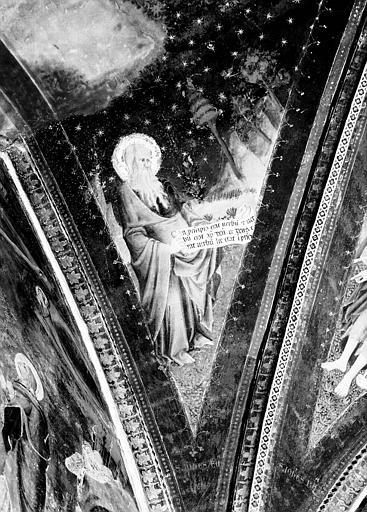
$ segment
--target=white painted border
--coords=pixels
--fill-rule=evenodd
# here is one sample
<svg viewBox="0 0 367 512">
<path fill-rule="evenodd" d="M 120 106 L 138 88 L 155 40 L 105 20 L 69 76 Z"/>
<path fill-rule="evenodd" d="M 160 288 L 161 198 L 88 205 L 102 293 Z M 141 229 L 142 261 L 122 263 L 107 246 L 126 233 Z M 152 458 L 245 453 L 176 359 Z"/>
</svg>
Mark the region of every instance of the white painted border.
<svg viewBox="0 0 367 512">
<path fill-rule="evenodd" d="M 119 416 L 119 413 L 108 383 L 92 341 L 89 335 L 88 329 L 80 313 L 66 279 L 56 259 L 35 213 L 18 177 L 10 158 L 7 153 L 0 152 L 0 157 L 3 161 L 14 184 L 18 193 L 23 207 L 34 229 L 38 239 L 64 295 L 77 326 L 89 357 L 95 369 L 102 395 L 107 405 L 115 430 L 116 435 L 120 446 L 122 456 L 138 507 L 140 512 L 150 512 L 140 477 L 130 445 Z"/>
<path fill-rule="evenodd" d="M 366 63 L 346 121 L 341 135 L 328 179 L 323 194 L 315 222 L 312 229 L 296 290 L 292 306 L 269 397 L 262 428 L 252 485 L 248 512 L 260 512 L 263 508 L 263 495 L 266 482 L 266 473 L 270 471 L 270 465 L 272 442 L 275 432 L 276 411 L 282 402 L 281 392 L 284 385 L 291 354 L 296 338 L 296 333 L 301 317 L 301 311 L 304 305 L 311 276 L 311 271 L 314 266 L 319 247 L 331 207 L 334 194 L 338 187 L 339 179 L 353 133 L 367 93 L 367 65 Z"/>
</svg>

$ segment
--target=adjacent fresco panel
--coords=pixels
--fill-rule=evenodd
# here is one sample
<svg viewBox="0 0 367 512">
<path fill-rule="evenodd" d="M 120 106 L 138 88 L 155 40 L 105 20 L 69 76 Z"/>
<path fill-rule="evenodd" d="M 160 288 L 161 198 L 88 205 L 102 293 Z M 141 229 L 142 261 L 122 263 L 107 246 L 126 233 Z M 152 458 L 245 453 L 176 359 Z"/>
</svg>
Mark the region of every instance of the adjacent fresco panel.
<svg viewBox="0 0 367 512">
<path fill-rule="evenodd" d="M 335 135 L 331 126 L 336 126 L 341 115 L 345 119 L 335 152 L 330 153 L 330 173 L 326 183 L 307 247 L 270 394 L 261 436 L 249 508 L 250 512 L 270 510 L 326 510 L 348 511 L 359 493 L 365 490 L 366 438 L 365 418 L 366 410 L 366 387 L 365 323 L 366 309 L 365 296 L 366 264 L 365 256 L 366 240 L 366 127 L 365 104 L 367 88 L 367 69 L 365 63 L 365 38 L 362 33 L 360 46 L 356 49 L 355 58 L 360 64 L 357 87 L 352 89 L 353 95 L 347 107 L 348 115 L 344 117 L 343 104 L 347 97 L 346 89 L 352 85 L 352 75 L 357 73 L 357 68 L 350 68 L 345 84 L 345 94 L 341 93 L 324 145 L 326 157 Z M 321 158 L 317 166 L 321 176 L 323 164 Z M 307 223 L 306 205 L 302 224 Z M 294 248 L 300 238 L 299 232 Z"/>
<path fill-rule="evenodd" d="M 3 167 L 0 171 L 0 343 L 1 356 L 0 369 L 0 509 L 4 512 L 19 512 L 27 510 L 72 511 L 87 511 L 97 510 L 138 512 L 127 477 L 118 442 L 115 437 L 107 410 L 98 388 L 94 371 L 89 362 L 82 341 L 30 226 L 7 179 Z"/>
</svg>

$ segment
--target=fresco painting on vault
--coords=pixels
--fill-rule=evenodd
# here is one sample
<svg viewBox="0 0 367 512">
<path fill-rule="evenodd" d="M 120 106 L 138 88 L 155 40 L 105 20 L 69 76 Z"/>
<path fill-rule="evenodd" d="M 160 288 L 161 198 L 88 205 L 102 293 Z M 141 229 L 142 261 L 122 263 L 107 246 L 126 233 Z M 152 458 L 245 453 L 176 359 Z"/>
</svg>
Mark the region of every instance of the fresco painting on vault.
<svg viewBox="0 0 367 512">
<path fill-rule="evenodd" d="M 71 246 L 76 253 L 74 274 L 87 281 L 104 319 L 96 328 L 102 341 L 106 332 L 126 374 L 151 437 L 177 512 L 221 512 L 230 506 L 234 490 L 244 417 L 248 421 L 251 439 L 246 438 L 246 484 L 240 488 L 241 499 L 246 500 L 255 454 L 256 432 L 260 427 L 261 406 L 253 417 L 246 417 L 260 358 L 262 350 L 292 232 L 306 182 L 317 144 L 313 122 L 317 113 L 326 119 L 331 93 L 323 93 L 338 43 L 348 20 L 351 0 L 336 9 L 328 0 L 290 1 L 205 0 L 186 2 L 179 0 L 46 0 L 20 0 L 0 6 L 0 16 L 7 28 L 0 42 L 0 57 L 6 64 L 6 73 L 0 73 L 1 143 L 13 159 L 15 169 L 59 262 Z M 85 376 L 92 372 L 71 340 L 73 329 L 41 276 L 31 289 L 35 320 L 56 349 Z M 116 476 L 90 434 L 89 424 L 63 458 L 64 478 L 78 479 L 83 472 L 87 489 L 95 467 L 95 487 L 106 485 Z M 58 228 L 44 215 L 32 189 L 34 177 L 47 209 L 49 198 L 61 219 Z M 11 141 L 16 135 L 33 162 L 28 168 L 21 160 Z M 77 303 L 89 329 L 93 321 L 93 312 L 84 298 Z M 335 359 L 324 350 L 317 367 L 318 376 L 336 375 L 334 370 L 321 369 L 321 364 Z M 46 378 L 31 355 L 24 351 L 47 391 Z M 72 488 L 81 509 L 86 504 L 82 485 Z M 59 227 L 69 242 L 63 248 L 53 234 Z M 26 121 L 26 130 L 12 110 L 14 105 Z M 95 349 L 102 360 L 105 346 L 101 341 Z M 289 471 L 285 456 L 278 467 Z M 69 280 L 72 293 L 80 285 Z M 309 489 L 317 484 L 310 476 Z"/>
<path fill-rule="evenodd" d="M 173 381 L 185 403 L 191 427 L 195 428 L 227 316 L 245 248 L 252 240 L 258 214 L 267 185 L 268 170 L 279 131 L 286 118 L 286 107 L 300 51 L 293 48 L 289 38 L 294 30 L 294 6 L 277 7 L 273 17 L 281 19 L 283 38 L 265 28 L 269 20 L 262 5 L 257 11 L 234 2 L 216 6 L 216 16 L 209 15 L 213 6 L 170 7 L 168 3 L 91 1 L 44 4 L 20 1 L 0 11 L 7 28 L 4 40 L 25 65 L 39 87 L 43 98 L 62 122 L 42 129 L 48 118 L 33 115 L 37 141 L 61 187 L 66 172 L 69 177 L 68 189 L 86 177 L 90 183 L 80 198 L 68 196 L 75 205 L 81 200 L 86 203 L 74 217 L 83 237 L 95 236 L 80 227 L 94 222 L 95 215 L 103 218 L 105 245 L 95 246 L 95 263 L 105 285 L 114 289 L 110 295 L 125 314 L 125 325 L 136 339 L 136 322 L 142 333 L 143 342 L 133 343 L 132 351 L 143 351 L 143 358 L 152 357 Z M 3 108 L 2 133 L 11 138 L 16 131 Z M 117 281 L 121 263 L 126 269 L 126 284 Z M 236 27 L 232 26 L 238 9 L 243 10 L 243 20 Z M 94 201 L 99 211 L 87 214 L 82 210 Z M 295 30 L 304 38 L 303 21 Z M 71 172 L 75 158 L 82 168 Z M 132 208 L 140 210 L 136 219 L 131 217 Z M 116 269 L 111 269 L 111 259 L 116 262 Z M 66 136 L 70 144 L 62 145 Z"/>
<path fill-rule="evenodd" d="M 93 510 L 120 511 L 138 512 L 106 406 L 97 387 L 94 371 L 86 357 L 81 339 L 36 239 L 2 167 L 0 173 L 0 321 L 1 325 L 0 400 L 0 511 L 5 512 L 74 510 L 80 512 Z M 84 458 L 78 462 L 78 471 L 68 462 L 79 452 L 85 452 Z"/>
</svg>

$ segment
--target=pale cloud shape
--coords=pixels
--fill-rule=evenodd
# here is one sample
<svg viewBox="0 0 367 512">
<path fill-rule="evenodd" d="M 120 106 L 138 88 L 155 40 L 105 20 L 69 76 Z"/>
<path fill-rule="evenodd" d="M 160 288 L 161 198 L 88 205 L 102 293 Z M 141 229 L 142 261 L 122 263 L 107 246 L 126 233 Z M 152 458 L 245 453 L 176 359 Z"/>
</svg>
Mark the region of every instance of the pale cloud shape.
<svg viewBox="0 0 367 512">
<path fill-rule="evenodd" d="M 148 18 L 129 2 L 116 0 L 0 0 L 0 22 L 8 44 L 46 90 L 55 108 L 63 113 L 92 111 L 106 105 L 112 98 L 121 94 L 144 66 L 152 61 L 162 50 L 165 33 L 162 25 Z M 82 90 L 75 94 L 78 85 L 83 84 Z M 83 90 L 87 100 L 83 106 Z M 61 108 L 60 97 L 65 99 Z M 66 102 L 70 101 L 70 110 Z"/>
</svg>

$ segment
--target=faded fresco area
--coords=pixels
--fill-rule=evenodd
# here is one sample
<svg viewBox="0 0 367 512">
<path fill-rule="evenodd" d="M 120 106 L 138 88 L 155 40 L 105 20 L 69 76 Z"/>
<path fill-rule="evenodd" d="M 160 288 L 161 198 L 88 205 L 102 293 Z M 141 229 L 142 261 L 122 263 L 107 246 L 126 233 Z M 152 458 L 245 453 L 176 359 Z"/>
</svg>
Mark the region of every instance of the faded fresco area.
<svg viewBox="0 0 367 512">
<path fill-rule="evenodd" d="M 162 51 L 164 32 L 161 24 L 151 21 L 134 6 L 128 2 L 107 0 L 5 0 L 0 7 L 0 20 L 2 28 L 2 36 L 33 74 L 59 115 L 64 115 L 78 112 L 89 113 L 107 106 L 111 99 L 125 91 L 141 69 Z"/>
<path fill-rule="evenodd" d="M 8 183 L 3 169 L 0 170 L 0 349 L 2 355 L 0 365 L 0 506 L 1 512 L 42 511 L 80 511 L 100 510 L 137 512 L 129 485 L 118 443 L 113 433 L 110 420 L 96 383 L 94 372 L 86 358 L 80 337 L 65 306 L 31 230 Z"/>
</svg>

